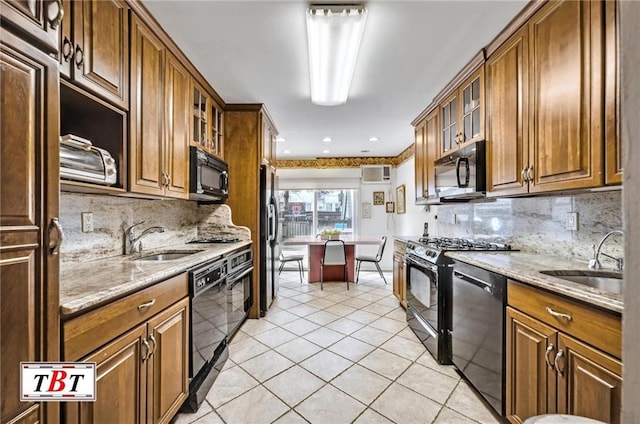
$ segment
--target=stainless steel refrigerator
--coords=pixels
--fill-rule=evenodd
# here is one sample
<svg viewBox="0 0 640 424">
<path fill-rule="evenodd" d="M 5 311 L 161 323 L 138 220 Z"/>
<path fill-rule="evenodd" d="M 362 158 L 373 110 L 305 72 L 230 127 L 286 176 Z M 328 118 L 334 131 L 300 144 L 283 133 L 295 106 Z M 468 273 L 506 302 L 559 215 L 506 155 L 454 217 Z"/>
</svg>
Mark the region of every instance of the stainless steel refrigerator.
<svg viewBox="0 0 640 424">
<path fill-rule="evenodd" d="M 262 164 L 260 168 L 260 223 L 260 313 L 263 317 L 267 311 L 271 306 L 273 301 L 277 295 L 278 289 L 278 277 L 276 265 L 277 257 L 279 251 L 278 218 L 278 207 L 275 169 Z"/>
</svg>

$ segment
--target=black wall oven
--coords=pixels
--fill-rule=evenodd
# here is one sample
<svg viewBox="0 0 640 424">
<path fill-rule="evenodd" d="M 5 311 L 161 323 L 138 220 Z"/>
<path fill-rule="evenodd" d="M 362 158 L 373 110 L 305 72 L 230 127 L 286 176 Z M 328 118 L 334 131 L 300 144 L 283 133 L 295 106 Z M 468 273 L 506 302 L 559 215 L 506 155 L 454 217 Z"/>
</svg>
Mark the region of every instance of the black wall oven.
<svg viewBox="0 0 640 424">
<path fill-rule="evenodd" d="M 438 266 L 422 258 L 419 252 L 420 246 L 409 244 L 406 258 L 407 310 L 407 321 L 412 330 L 436 360 L 442 364 L 450 364 L 451 355 L 448 329 L 450 321 L 450 309 L 447 305 L 451 286 L 451 268 L 447 266 Z"/>
<path fill-rule="evenodd" d="M 196 412 L 215 380 L 221 371 L 228 356 L 227 337 L 227 320 L 226 261 L 222 258 L 204 264 L 190 271 L 190 298 L 191 302 L 190 349 L 190 374 L 189 395 L 183 406 L 183 411 Z"/>
</svg>

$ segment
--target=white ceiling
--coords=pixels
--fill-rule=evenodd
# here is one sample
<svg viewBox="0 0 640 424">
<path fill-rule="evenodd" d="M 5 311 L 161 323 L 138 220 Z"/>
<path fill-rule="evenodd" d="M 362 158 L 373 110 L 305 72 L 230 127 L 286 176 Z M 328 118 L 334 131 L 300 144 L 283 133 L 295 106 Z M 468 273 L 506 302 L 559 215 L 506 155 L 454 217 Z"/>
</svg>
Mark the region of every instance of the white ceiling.
<svg viewBox="0 0 640 424">
<path fill-rule="evenodd" d="M 286 141 L 278 144 L 277 159 L 361 156 L 395 156 L 413 142 L 413 130 L 410 123 L 469 60 L 497 34 L 526 5 L 526 0 L 498 1 L 368 1 L 369 14 L 348 101 L 345 105 L 331 107 L 314 105 L 310 102 L 305 17 L 306 1 L 190 1 L 144 0 L 145 5 L 189 58 L 227 103 L 264 103 L 272 116 L 281 135 Z M 334 138 L 329 144 L 320 141 L 326 136 Z M 367 141 L 372 135 L 380 139 L 376 142 Z"/>
</svg>

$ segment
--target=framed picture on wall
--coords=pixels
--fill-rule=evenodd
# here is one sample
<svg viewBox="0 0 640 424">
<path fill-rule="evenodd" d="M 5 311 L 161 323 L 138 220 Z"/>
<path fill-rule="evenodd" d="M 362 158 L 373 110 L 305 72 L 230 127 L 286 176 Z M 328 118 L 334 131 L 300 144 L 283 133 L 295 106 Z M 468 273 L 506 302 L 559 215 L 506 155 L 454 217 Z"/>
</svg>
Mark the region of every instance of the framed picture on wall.
<svg viewBox="0 0 640 424">
<path fill-rule="evenodd" d="M 376 205 L 383 205 L 385 204 L 384 199 L 384 191 L 377 191 L 373 192 L 373 204 Z"/>
<path fill-rule="evenodd" d="M 391 202 L 386 202 L 386 212 L 389 213 L 393 213 L 395 211 L 394 208 L 394 202 L 390 201 Z"/>
<path fill-rule="evenodd" d="M 362 218 L 365 219 L 370 219 L 371 217 L 371 203 L 367 202 L 363 202 L 362 205 Z"/>
<path fill-rule="evenodd" d="M 404 184 L 397 187 L 396 190 L 397 213 L 398 214 L 403 214 L 406 212 L 405 207 L 406 206 L 405 201 L 405 186 Z"/>
</svg>

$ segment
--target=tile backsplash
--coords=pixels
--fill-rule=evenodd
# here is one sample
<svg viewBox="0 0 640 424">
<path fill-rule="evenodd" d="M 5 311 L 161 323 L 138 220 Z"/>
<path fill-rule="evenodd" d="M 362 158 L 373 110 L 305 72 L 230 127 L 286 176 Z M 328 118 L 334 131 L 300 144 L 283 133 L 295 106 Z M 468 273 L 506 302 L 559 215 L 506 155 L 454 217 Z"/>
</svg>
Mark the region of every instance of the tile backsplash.
<svg viewBox="0 0 640 424">
<path fill-rule="evenodd" d="M 441 237 L 460 237 L 498 240 L 509 243 L 515 248 L 525 251 L 560 256 L 577 260 L 589 260 L 592 256 L 592 245 L 600 240 L 609 230 L 622 229 L 622 219 L 621 190 L 615 191 L 587 193 L 581 194 L 501 199 L 480 203 L 464 203 L 437 206 L 437 235 Z M 612 236 L 603 248 L 604 252 L 620 258 L 623 253 L 622 237 Z M 577 212 L 579 223 L 577 232 L 565 229 L 566 214 L 570 212 Z M 611 266 L 610 262 L 606 258 L 602 261 L 605 266 Z"/>
<path fill-rule="evenodd" d="M 124 248 L 124 231 L 129 226 L 142 221 L 138 233 L 151 226 L 165 226 L 165 232 L 148 234 L 142 241 L 144 249 L 161 248 L 165 246 L 184 243 L 198 237 L 228 236 L 237 237 L 243 240 L 251 240 L 251 234 L 248 228 L 236 226 L 232 223 L 231 209 L 226 205 L 198 205 L 195 201 L 177 200 L 151 200 L 121 197 L 81 194 L 62 192 L 60 199 L 60 220 L 66 236 L 61 247 L 61 258 L 63 266 L 77 262 L 122 255 Z M 94 231 L 86 234 L 81 231 L 81 212 L 92 212 L 94 216 Z"/>
<path fill-rule="evenodd" d="M 139 231 L 151 226 L 161 225 L 166 228 L 165 232 L 149 234 L 142 242 L 145 249 L 185 242 L 197 237 L 197 203 L 181 200 L 150 200 L 120 197 L 79 194 L 62 192 L 60 199 L 60 220 L 66 236 L 61 247 L 61 259 L 63 263 L 91 260 L 123 254 L 125 229 L 131 225 L 143 221 Z M 94 216 L 94 232 L 86 233 L 81 232 L 81 212 L 92 212 Z"/>
</svg>

